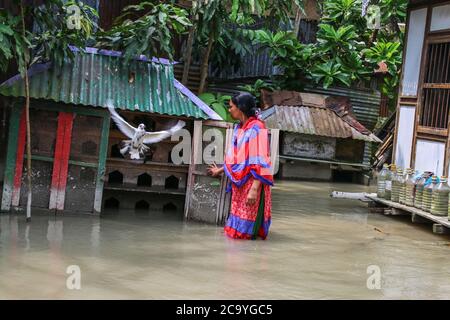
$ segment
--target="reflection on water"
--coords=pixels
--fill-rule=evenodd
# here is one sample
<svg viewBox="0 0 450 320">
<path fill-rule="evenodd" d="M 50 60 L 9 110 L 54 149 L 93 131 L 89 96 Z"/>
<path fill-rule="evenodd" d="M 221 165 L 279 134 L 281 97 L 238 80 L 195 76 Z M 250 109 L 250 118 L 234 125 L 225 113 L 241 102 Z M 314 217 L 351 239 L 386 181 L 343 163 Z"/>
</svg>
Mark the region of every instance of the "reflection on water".
<svg viewBox="0 0 450 320">
<path fill-rule="evenodd" d="M 332 190 L 349 191 L 369 191 L 366 187 L 347 184 L 279 182 L 273 191 L 273 222 L 268 241 L 237 241 L 226 238 L 219 227 L 183 221 L 181 212 L 158 212 L 108 211 L 100 217 L 66 215 L 62 217 L 35 215 L 28 225 L 22 215 L 0 215 L 0 298 L 80 299 L 101 298 L 168 299 L 268 299 L 339 298 L 359 299 L 422 298 L 450 298 L 450 262 L 449 253 L 450 238 L 432 234 L 430 225 L 412 225 L 407 217 L 387 217 L 375 214 L 368 214 L 366 204 L 356 201 L 330 199 L 329 194 Z M 67 290 L 66 285 L 66 267 L 77 264 L 81 269 L 81 290 Z M 368 276 L 366 268 L 375 264 L 381 268 L 381 290 L 369 290 L 366 285 Z"/>
</svg>

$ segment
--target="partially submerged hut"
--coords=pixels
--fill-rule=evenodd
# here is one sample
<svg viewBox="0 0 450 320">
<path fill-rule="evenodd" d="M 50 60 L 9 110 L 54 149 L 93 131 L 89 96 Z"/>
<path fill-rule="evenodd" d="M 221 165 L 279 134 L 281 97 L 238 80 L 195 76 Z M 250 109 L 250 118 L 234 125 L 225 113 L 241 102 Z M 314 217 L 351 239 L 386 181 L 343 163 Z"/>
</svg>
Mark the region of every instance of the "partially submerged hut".
<svg viewBox="0 0 450 320">
<path fill-rule="evenodd" d="M 264 106 L 269 108 L 261 113 L 269 129 L 280 129 L 280 163 L 279 174 L 281 178 L 296 179 L 324 180 L 329 181 L 345 177 L 354 181 L 360 181 L 361 173 L 370 170 L 370 163 L 364 162 L 364 152 L 366 142 L 379 142 L 380 140 L 355 119 L 352 112 L 351 104 L 347 98 L 308 93 L 285 91 L 273 92 L 275 93 L 264 92 L 262 97 Z"/>
<path fill-rule="evenodd" d="M 31 103 L 30 110 L 32 141 L 32 207 L 61 211 L 71 211 L 89 213 L 100 213 L 104 207 L 137 209 L 178 210 L 184 207 L 189 168 L 188 164 L 174 165 L 169 154 L 174 143 L 168 139 L 152 146 L 151 154 L 143 161 L 131 161 L 124 159 L 118 151 L 118 143 L 125 138 L 110 121 L 109 111 L 105 108 L 106 99 L 112 99 L 120 114 L 132 124 L 146 123 L 148 130 L 160 130 L 172 125 L 179 119 L 183 119 L 188 123 L 186 129 L 193 131 L 194 120 L 199 120 L 200 129 L 204 119 L 222 120 L 217 114 L 174 78 L 172 62 L 162 59 L 141 57 L 125 63 L 119 52 L 86 48 L 84 53 L 73 47 L 75 57 L 72 62 L 66 62 L 59 68 L 49 63 L 36 65 L 29 70 Z M 8 145 L 5 165 L 1 211 L 7 211 L 25 206 L 27 193 L 25 155 L 24 81 L 18 74 L 0 85 L 0 94 L 8 98 L 7 103 L 11 110 L 7 140 Z"/>
</svg>

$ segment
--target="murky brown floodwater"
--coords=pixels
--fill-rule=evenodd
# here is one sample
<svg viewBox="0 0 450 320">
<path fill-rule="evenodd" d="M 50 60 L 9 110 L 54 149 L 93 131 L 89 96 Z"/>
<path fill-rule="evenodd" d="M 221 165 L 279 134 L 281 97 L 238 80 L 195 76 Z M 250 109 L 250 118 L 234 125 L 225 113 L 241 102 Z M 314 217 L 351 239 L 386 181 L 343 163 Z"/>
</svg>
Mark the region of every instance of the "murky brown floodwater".
<svg viewBox="0 0 450 320">
<path fill-rule="evenodd" d="M 432 235 L 431 226 L 411 224 L 408 217 L 387 217 L 376 214 L 368 214 L 366 204 L 356 201 L 329 199 L 331 190 L 364 191 L 368 189 L 359 185 L 295 182 L 278 182 L 273 191 L 273 223 L 268 241 L 233 241 L 223 236 L 222 228 L 195 223 L 183 223 L 180 214 L 113 212 L 106 213 L 100 218 L 81 216 L 66 216 L 62 218 L 34 215 L 32 223 L 26 224 L 23 216 L 2 215 L 0 219 L 0 298 L 73 299 L 115 298 L 136 299 L 320 299 L 326 298 L 371 299 L 435 299 L 450 298 L 450 237 Z M 66 285 L 66 267 L 77 264 L 81 269 L 81 290 L 67 290 Z M 366 285 L 368 265 L 378 265 L 381 270 L 381 290 L 369 290 Z"/>
</svg>

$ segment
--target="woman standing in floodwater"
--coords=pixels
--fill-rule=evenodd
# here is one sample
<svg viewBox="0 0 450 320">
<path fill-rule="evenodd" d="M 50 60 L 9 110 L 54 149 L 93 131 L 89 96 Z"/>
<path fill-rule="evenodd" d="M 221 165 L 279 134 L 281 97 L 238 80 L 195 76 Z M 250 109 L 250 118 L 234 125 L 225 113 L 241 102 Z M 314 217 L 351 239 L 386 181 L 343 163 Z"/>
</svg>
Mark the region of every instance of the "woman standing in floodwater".
<svg viewBox="0 0 450 320">
<path fill-rule="evenodd" d="M 256 239 L 259 235 L 263 240 L 267 237 L 271 221 L 271 187 L 273 183 L 273 177 L 271 173 L 271 165 L 269 155 L 268 132 L 263 121 L 257 118 L 255 98 L 246 92 L 233 96 L 229 103 L 229 111 L 233 119 L 241 121 L 234 128 L 231 146 L 227 152 L 224 166 L 220 168 L 214 164 L 209 167 L 209 174 L 216 177 L 224 172 L 231 181 L 232 199 L 231 210 L 224 231 L 229 237 L 239 239 Z"/>
</svg>

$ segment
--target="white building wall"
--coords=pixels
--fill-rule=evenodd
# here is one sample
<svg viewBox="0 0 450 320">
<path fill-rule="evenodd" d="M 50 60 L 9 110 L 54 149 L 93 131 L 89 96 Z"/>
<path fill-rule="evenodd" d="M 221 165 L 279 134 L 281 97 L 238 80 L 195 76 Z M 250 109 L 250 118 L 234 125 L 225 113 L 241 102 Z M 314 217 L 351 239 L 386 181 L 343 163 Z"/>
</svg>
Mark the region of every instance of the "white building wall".
<svg viewBox="0 0 450 320">
<path fill-rule="evenodd" d="M 430 31 L 437 31 L 441 30 L 450 29 L 450 5 L 441 5 L 443 6 L 438 6 L 433 8 L 432 12 L 432 16 L 430 26 Z"/>
<path fill-rule="evenodd" d="M 433 172 L 439 176 L 443 175 L 443 171 L 445 155 L 445 143 L 439 142 L 420 139 L 417 139 L 415 165 L 415 169 L 421 172 L 428 171 Z"/>
<path fill-rule="evenodd" d="M 406 51 L 404 65 L 404 73 L 402 85 L 402 96 L 416 96 L 419 78 L 423 44 L 425 29 L 427 12 L 427 8 L 423 8 L 421 9 L 413 10 L 410 14 L 408 26 L 408 42 L 406 46 Z"/>
<path fill-rule="evenodd" d="M 399 111 L 396 146 L 395 153 L 395 164 L 402 168 L 408 168 L 410 165 L 412 147 L 414 130 L 415 112 L 415 107 L 407 106 L 400 106 Z"/>
</svg>

